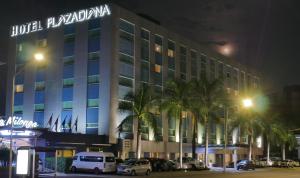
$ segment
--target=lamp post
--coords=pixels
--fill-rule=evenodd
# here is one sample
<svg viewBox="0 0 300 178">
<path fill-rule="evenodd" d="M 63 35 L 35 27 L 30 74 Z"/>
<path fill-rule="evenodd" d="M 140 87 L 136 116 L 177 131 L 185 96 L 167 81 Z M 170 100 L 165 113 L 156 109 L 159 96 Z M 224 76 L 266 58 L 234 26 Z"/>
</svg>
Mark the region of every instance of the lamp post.
<svg viewBox="0 0 300 178">
<path fill-rule="evenodd" d="M 247 98 L 242 101 L 243 105 L 244 108 L 249 109 L 253 107 L 253 102 L 251 98 Z M 253 159 L 251 158 L 252 156 L 252 151 L 253 135 L 253 131 L 252 124 L 250 125 L 251 129 L 251 136 L 249 144 L 249 160 Z"/>
<path fill-rule="evenodd" d="M 13 140 L 13 136 L 14 118 L 14 106 L 15 88 L 15 79 L 17 75 L 21 73 L 28 64 L 29 63 L 25 63 L 25 65 L 21 66 L 23 67 L 18 70 L 20 71 L 16 71 L 16 67 L 14 65 L 14 71 L 12 79 L 12 91 L 10 101 L 11 99 L 10 118 L 10 144 L 9 161 L 9 178 L 12 178 L 12 160 L 13 152 L 12 154 Z M 38 52 L 33 55 L 34 61 L 40 62 L 44 60 L 45 57 L 43 53 L 39 52 Z"/>
<path fill-rule="evenodd" d="M 228 122 L 227 124 L 229 117 L 229 109 L 231 109 L 237 106 L 228 107 L 230 106 L 225 106 L 224 109 L 225 113 L 224 114 L 224 134 L 225 132 L 224 137 L 224 146 L 223 163 L 223 171 L 225 174 L 226 170 L 226 160 L 227 144 L 227 136 L 228 138 L 227 128 Z M 248 98 L 242 100 L 242 106 L 245 108 L 251 108 L 253 106 L 253 102 L 252 99 Z M 236 167 L 236 163 L 234 159 L 234 167 Z"/>
</svg>

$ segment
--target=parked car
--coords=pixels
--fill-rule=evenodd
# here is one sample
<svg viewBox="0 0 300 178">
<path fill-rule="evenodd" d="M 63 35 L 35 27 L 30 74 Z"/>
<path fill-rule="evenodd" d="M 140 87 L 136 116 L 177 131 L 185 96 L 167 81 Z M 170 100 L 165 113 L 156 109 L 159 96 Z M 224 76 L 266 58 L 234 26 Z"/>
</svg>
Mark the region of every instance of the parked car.
<svg viewBox="0 0 300 178">
<path fill-rule="evenodd" d="M 151 165 L 149 161 L 150 160 L 144 159 L 130 159 L 121 164 L 117 167 L 117 172 L 118 174 L 133 175 L 141 174 L 150 175 L 151 169 Z"/>
<path fill-rule="evenodd" d="M 182 167 L 181 169 L 194 169 L 192 170 L 203 169 L 204 167 L 204 165 L 202 161 L 200 160 L 194 159 L 190 157 L 183 157 L 182 159 L 183 165 L 182 163 Z M 176 163 L 176 168 L 179 169 L 180 169 L 180 161 L 178 157 L 178 159 Z"/>
<path fill-rule="evenodd" d="M 287 159 L 286 160 L 282 160 L 280 166 L 280 167 L 293 168 L 295 166 L 295 162 L 293 160 Z"/>
<path fill-rule="evenodd" d="M 152 171 L 166 171 L 175 170 L 176 168 L 175 162 L 168 160 L 160 158 L 144 158 L 148 160 L 149 160 L 150 163 L 152 168 Z"/>
<path fill-rule="evenodd" d="M 109 152 L 80 152 L 73 157 L 73 161 L 71 167 L 71 171 L 74 172 L 78 171 L 79 170 L 92 171 L 96 174 L 99 174 L 103 172 L 115 172 L 116 170 L 116 163 L 114 154 Z"/>
<path fill-rule="evenodd" d="M 248 170 L 250 169 L 255 170 L 255 165 L 253 161 L 247 160 L 239 160 L 237 163 L 237 170 L 243 169 L 244 170 Z"/>
</svg>

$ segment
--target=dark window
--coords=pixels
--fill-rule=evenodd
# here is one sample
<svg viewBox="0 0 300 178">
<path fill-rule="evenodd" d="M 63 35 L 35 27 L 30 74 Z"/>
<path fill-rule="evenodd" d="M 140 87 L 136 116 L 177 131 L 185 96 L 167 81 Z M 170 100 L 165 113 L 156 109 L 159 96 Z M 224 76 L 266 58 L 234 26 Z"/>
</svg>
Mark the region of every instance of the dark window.
<svg viewBox="0 0 300 178">
<path fill-rule="evenodd" d="M 98 108 L 87 108 L 86 127 L 86 133 L 89 134 L 98 134 Z"/>
<path fill-rule="evenodd" d="M 74 64 L 67 64 L 69 65 L 64 65 L 63 68 L 63 77 L 64 79 L 69 78 L 73 78 L 74 74 Z"/>
<path fill-rule="evenodd" d="M 70 34 L 74 34 L 75 32 L 75 24 L 71 24 L 64 26 L 64 33 L 65 35 Z"/>
<path fill-rule="evenodd" d="M 124 32 L 120 32 L 120 52 L 133 56 L 134 52 L 134 42 L 133 35 L 128 34 Z"/>
<path fill-rule="evenodd" d="M 91 162 L 103 162 L 103 157 L 95 156 L 80 156 L 80 161 Z"/>
<path fill-rule="evenodd" d="M 141 81 L 145 82 L 149 82 L 149 63 L 147 62 L 142 62 L 141 65 Z"/>
<path fill-rule="evenodd" d="M 35 104 L 43 104 L 45 100 L 45 92 L 43 91 L 36 91 L 35 94 Z"/>
<path fill-rule="evenodd" d="M 88 85 L 88 91 L 87 98 L 90 99 L 95 99 L 99 98 L 99 84 L 92 84 Z"/>
<path fill-rule="evenodd" d="M 120 22 L 119 27 L 120 29 L 129 33 L 134 34 L 134 25 L 132 25 L 132 24 L 125 21 L 121 19 Z"/>
<path fill-rule="evenodd" d="M 63 87 L 62 96 L 62 100 L 65 101 L 72 101 L 73 99 L 73 87 L 65 87 L 64 89 Z"/>
<path fill-rule="evenodd" d="M 88 72 L 87 70 L 88 76 L 94 75 L 98 75 L 99 73 L 99 60 L 88 60 Z"/>
<path fill-rule="evenodd" d="M 94 31 L 89 31 L 88 42 L 88 52 L 95 52 L 100 50 L 100 31 L 98 30 L 92 30 Z"/>
<path fill-rule="evenodd" d="M 141 59 L 147 61 L 149 61 L 149 42 L 144 40 L 142 40 L 141 43 Z"/>
<path fill-rule="evenodd" d="M 44 112 L 34 112 L 34 122 L 37 122 L 39 126 L 39 127 L 43 127 L 44 125 Z"/>
<path fill-rule="evenodd" d="M 149 33 L 150 32 L 142 29 L 141 32 L 141 37 L 142 39 L 149 40 L 149 35 L 150 37 Z"/>
<path fill-rule="evenodd" d="M 15 106 L 22 105 L 23 105 L 23 95 L 24 97 L 23 93 L 15 93 L 14 100 L 14 104 Z"/>
<path fill-rule="evenodd" d="M 37 82 L 44 81 L 45 81 L 45 69 L 43 68 L 39 68 L 38 70 L 37 68 L 36 75 L 36 80 Z"/>
<path fill-rule="evenodd" d="M 99 19 L 91 19 L 93 20 L 89 20 L 88 24 L 88 28 L 89 30 L 93 29 L 97 29 L 100 28 L 100 24 L 101 26 L 100 21 Z"/>
</svg>

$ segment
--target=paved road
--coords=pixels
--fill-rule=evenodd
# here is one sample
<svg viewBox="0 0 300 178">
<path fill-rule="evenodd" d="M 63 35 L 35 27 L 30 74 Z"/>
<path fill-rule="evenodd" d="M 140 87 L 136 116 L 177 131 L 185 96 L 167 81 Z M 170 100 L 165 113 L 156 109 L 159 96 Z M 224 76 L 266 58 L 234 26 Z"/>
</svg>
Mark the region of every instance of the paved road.
<svg viewBox="0 0 300 178">
<path fill-rule="evenodd" d="M 145 176 L 143 175 L 139 176 L 135 176 L 135 178 L 147 177 L 148 178 L 185 178 L 183 177 L 190 178 L 300 178 L 300 168 L 288 168 L 290 169 L 282 168 L 265 168 L 263 169 L 257 169 L 254 171 L 231 171 L 224 174 L 223 172 L 219 171 L 191 171 L 185 172 L 181 171 L 175 172 L 169 172 L 153 173 L 149 176 Z M 86 174 L 70 174 L 66 175 L 59 175 L 58 178 L 113 178 L 127 178 L 131 177 L 132 178 L 132 176 L 109 175 L 109 174 L 100 175 Z M 52 176 L 41 176 L 44 177 L 54 177 Z"/>
</svg>

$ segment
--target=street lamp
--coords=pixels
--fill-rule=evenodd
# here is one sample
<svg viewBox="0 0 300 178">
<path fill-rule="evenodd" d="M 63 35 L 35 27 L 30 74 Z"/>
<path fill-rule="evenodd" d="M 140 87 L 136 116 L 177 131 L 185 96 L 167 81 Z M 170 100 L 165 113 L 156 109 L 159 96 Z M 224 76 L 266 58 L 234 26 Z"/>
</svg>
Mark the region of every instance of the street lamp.
<svg viewBox="0 0 300 178">
<path fill-rule="evenodd" d="M 16 67 L 14 67 L 14 71 L 12 81 L 12 86 L 11 103 L 10 113 L 11 117 L 10 120 L 11 124 L 10 131 L 10 145 L 9 162 L 9 178 L 12 178 L 12 146 L 13 128 L 14 116 L 13 110 L 14 106 L 15 84 L 15 80 L 16 76 L 22 72 L 28 64 L 28 62 L 20 68 L 17 72 L 16 70 Z M 34 61 L 38 62 L 42 62 L 45 58 L 45 57 L 44 53 L 40 52 L 35 52 L 33 56 Z"/>
<path fill-rule="evenodd" d="M 248 98 L 243 99 L 242 101 L 244 108 L 249 108 L 253 107 L 253 103 L 252 99 Z"/>
<path fill-rule="evenodd" d="M 229 116 L 229 109 L 235 108 L 237 106 L 225 106 L 224 109 L 225 109 L 224 112 L 225 110 L 224 116 L 225 114 L 224 119 L 224 133 L 225 131 L 224 138 L 224 147 L 223 164 L 223 172 L 226 172 L 226 159 L 227 143 L 227 123 Z M 246 98 L 242 100 L 242 104 L 244 108 L 249 108 L 253 107 L 253 103 L 252 99 L 248 98 Z M 234 159 L 234 169 L 236 166 L 236 162 Z"/>
</svg>

